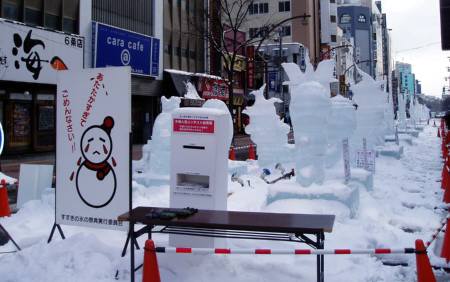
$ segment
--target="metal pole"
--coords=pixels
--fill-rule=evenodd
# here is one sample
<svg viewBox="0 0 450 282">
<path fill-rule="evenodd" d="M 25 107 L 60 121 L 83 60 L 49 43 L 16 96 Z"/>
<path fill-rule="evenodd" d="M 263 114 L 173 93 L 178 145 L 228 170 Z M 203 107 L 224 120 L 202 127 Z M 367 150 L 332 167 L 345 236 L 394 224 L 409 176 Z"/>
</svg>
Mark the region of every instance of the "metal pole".
<svg viewBox="0 0 450 282">
<path fill-rule="evenodd" d="M 285 115 L 285 102 L 282 82 L 283 80 L 282 60 L 282 43 L 283 29 L 280 25 L 279 30 L 279 78 L 280 92 L 280 96 L 283 101 L 283 107 L 282 111 L 284 117 Z"/>
</svg>

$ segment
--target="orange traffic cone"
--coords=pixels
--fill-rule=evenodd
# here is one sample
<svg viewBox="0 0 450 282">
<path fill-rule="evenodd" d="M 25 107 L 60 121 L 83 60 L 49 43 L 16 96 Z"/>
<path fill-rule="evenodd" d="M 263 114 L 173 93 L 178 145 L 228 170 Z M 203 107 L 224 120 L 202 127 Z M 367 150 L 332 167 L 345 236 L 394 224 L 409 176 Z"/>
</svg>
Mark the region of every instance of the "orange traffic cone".
<svg viewBox="0 0 450 282">
<path fill-rule="evenodd" d="M 447 182 L 444 188 L 443 202 L 447 204 L 450 203 L 450 184 L 449 186 Z M 450 248 L 450 245 L 449 246 Z"/>
<path fill-rule="evenodd" d="M 249 148 L 249 154 L 248 159 L 252 160 L 256 160 L 256 156 L 255 149 L 252 143 L 250 143 Z"/>
<path fill-rule="evenodd" d="M 422 240 L 415 240 L 416 256 L 417 279 L 418 282 L 436 282 L 436 279 L 432 270 L 430 262 L 426 252 L 426 249 Z"/>
<path fill-rule="evenodd" d="M 142 282 L 161 282 L 160 275 L 157 260 L 155 249 L 155 246 L 153 240 L 147 240 L 145 244 L 144 252 L 143 273 L 143 277 Z"/>
<path fill-rule="evenodd" d="M 236 160 L 236 157 L 234 147 L 231 147 L 229 153 L 229 159 L 232 160 Z"/>
<path fill-rule="evenodd" d="M 11 211 L 9 205 L 8 195 L 7 191 L 6 182 L 3 178 L 0 183 L 0 217 L 9 216 L 11 215 Z"/>
<path fill-rule="evenodd" d="M 450 230 L 449 226 L 450 222 L 450 218 L 448 217 L 447 216 L 446 229 L 444 237 L 444 240 L 441 253 L 441 257 L 446 259 L 447 263 L 450 261 Z"/>
</svg>

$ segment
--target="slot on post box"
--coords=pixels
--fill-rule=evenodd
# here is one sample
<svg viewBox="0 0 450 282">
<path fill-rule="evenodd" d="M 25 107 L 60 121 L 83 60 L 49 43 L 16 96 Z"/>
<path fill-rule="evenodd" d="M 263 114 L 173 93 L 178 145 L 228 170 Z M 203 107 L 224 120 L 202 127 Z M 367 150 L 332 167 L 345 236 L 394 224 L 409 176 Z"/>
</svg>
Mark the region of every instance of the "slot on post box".
<svg viewBox="0 0 450 282">
<path fill-rule="evenodd" d="M 204 175 L 182 174 L 177 174 L 177 186 L 176 184 L 177 191 L 181 191 L 186 192 L 188 191 L 196 193 L 195 192 L 209 193 L 209 176 Z"/>
</svg>

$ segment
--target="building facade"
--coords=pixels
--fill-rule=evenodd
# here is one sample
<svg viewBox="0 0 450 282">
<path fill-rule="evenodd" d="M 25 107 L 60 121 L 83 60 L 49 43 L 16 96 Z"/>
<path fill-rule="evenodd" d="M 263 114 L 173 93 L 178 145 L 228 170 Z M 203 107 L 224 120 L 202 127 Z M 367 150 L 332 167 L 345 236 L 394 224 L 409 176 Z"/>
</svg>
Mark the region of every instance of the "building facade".
<svg viewBox="0 0 450 282">
<path fill-rule="evenodd" d="M 53 150 L 55 146 L 55 111 L 56 73 L 64 63 L 65 68 L 82 68 L 85 44 L 84 38 L 77 35 L 79 28 L 79 1 L 56 0 L 52 1 L 37 0 L 33 1 L 15 0 L 0 1 L 1 8 L 0 21 L 0 121 L 3 125 L 5 133 L 5 146 L 4 155 L 12 154 Z"/>
<path fill-rule="evenodd" d="M 355 60 L 359 68 L 373 77 L 375 77 L 375 56 L 374 47 L 371 22 L 372 16 L 370 7 L 360 6 L 338 6 L 338 24 L 340 28 L 342 28 L 344 36 L 349 40 L 353 38 L 354 46 L 354 54 Z"/>
<path fill-rule="evenodd" d="M 331 57 L 330 50 L 338 45 L 337 38 L 337 5 L 336 0 L 320 0 L 320 14 L 321 22 L 320 26 L 321 34 L 321 59 L 330 59 Z"/>
<path fill-rule="evenodd" d="M 415 76 L 413 72 L 412 73 L 412 68 L 411 64 L 400 62 L 396 62 L 395 69 L 395 74 L 399 81 L 399 94 L 403 94 L 405 98 L 411 101 L 414 99 L 415 91 Z"/>
<path fill-rule="evenodd" d="M 64 69 L 78 69 L 96 67 L 130 65 L 132 70 L 132 126 L 134 143 L 144 143 L 150 137 L 154 119 L 159 112 L 159 97 L 163 95 L 162 82 L 163 67 L 161 62 L 163 25 L 162 2 L 141 0 L 128 2 L 112 0 L 5 0 L 0 2 L 1 7 L 0 32 L 1 39 L 0 46 L 0 120 L 4 126 L 6 134 L 5 154 L 30 153 L 42 151 L 51 151 L 55 149 L 56 126 L 55 115 L 56 71 Z M 118 42 L 126 42 L 130 44 L 122 44 Z"/>
<path fill-rule="evenodd" d="M 295 17 L 299 17 L 288 21 L 282 24 L 282 40 L 286 43 L 299 43 L 308 48 L 312 62 L 319 61 L 320 53 L 320 39 L 321 35 L 320 30 L 320 0 L 306 0 L 302 1 L 282 0 L 278 1 L 260 0 L 252 2 L 246 22 L 245 20 L 240 29 L 246 33 L 248 38 L 259 38 L 265 31 L 260 29 L 270 24 L 276 24 L 284 20 Z M 269 44 L 274 43 L 279 34 L 277 32 L 272 37 L 267 39 L 263 44 Z M 307 16 L 301 18 L 300 16 Z"/>
</svg>

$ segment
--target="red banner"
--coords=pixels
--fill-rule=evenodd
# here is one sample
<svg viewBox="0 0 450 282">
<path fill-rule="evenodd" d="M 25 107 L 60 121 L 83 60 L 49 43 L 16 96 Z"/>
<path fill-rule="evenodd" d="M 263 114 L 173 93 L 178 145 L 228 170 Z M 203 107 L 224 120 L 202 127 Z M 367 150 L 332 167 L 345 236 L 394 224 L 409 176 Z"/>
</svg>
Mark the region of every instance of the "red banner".
<svg viewBox="0 0 450 282">
<path fill-rule="evenodd" d="M 174 119 L 173 122 L 173 131 L 176 132 L 202 133 L 214 133 L 214 120 L 208 120 L 188 119 Z"/>
<path fill-rule="evenodd" d="M 254 56 L 255 50 L 254 46 L 248 46 L 247 49 L 247 57 L 248 61 L 247 66 L 247 84 L 248 88 L 253 89 L 254 87 Z"/>
</svg>

